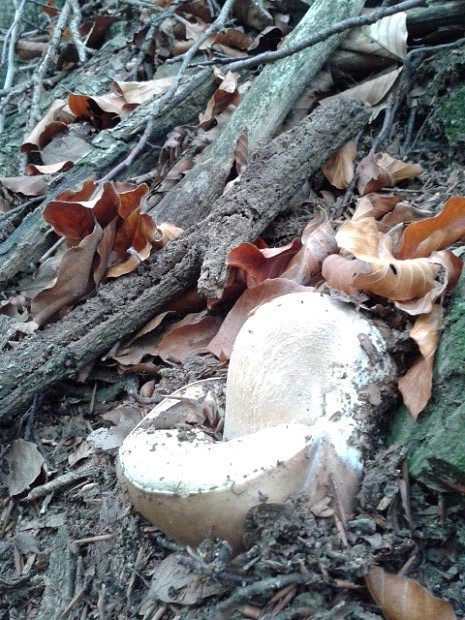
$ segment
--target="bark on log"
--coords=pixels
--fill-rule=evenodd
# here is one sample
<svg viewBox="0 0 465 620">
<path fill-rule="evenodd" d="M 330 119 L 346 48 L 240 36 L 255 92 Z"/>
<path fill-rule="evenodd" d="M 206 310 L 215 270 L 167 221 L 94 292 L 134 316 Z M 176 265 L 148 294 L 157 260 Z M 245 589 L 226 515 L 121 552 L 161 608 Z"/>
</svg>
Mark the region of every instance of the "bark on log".
<svg viewBox="0 0 465 620">
<path fill-rule="evenodd" d="M 281 124 L 295 101 L 318 72 L 331 54 L 338 46 L 343 35 L 336 35 L 316 45 L 266 67 L 255 80 L 223 132 L 210 148 L 203 160 L 152 209 L 151 213 L 157 221 L 171 221 L 183 227 L 189 226 L 206 216 L 210 206 L 222 191 L 231 168 L 233 150 L 239 136 L 247 128 L 249 152 L 254 153 L 259 146 L 268 142 Z M 287 38 L 283 46 L 299 41 L 317 31 L 359 13 L 365 3 L 360 0 L 316 0 L 296 27 Z"/>
<path fill-rule="evenodd" d="M 289 200 L 304 181 L 318 169 L 328 156 L 353 136 L 368 122 L 370 113 L 365 105 L 356 99 L 337 98 L 326 106 L 318 108 L 294 128 L 274 139 L 271 143 L 259 150 L 235 189 L 215 202 L 209 216 L 187 231 L 141 266 L 138 273 L 103 285 L 92 298 L 76 308 L 62 319 L 18 343 L 13 349 L 0 355 L 0 421 L 25 409 L 35 394 L 43 391 L 54 382 L 74 375 L 78 370 L 110 350 L 114 343 L 139 329 L 171 300 L 193 286 L 200 277 L 202 289 L 209 295 L 216 293 L 224 274 L 224 254 L 239 241 L 253 240 L 288 204 Z"/>
</svg>

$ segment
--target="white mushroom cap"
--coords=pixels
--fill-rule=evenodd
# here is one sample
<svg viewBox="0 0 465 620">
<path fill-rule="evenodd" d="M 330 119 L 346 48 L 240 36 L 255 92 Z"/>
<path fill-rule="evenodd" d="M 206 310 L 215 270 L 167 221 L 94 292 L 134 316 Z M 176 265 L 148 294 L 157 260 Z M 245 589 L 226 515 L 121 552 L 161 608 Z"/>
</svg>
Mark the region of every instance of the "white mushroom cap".
<svg viewBox="0 0 465 620">
<path fill-rule="evenodd" d="M 386 344 L 378 329 L 351 306 L 315 292 L 289 294 L 277 298 L 259 307 L 243 326 L 235 341 L 228 370 L 224 438 L 228 440 L 267 427 L 283 423 L 299 423 L 311 425 L 317 422 L 325 427 L 330 420 L 336 422 L 335 441 L 342 428 L 349 429 L 360 423 L 361 411 L 373 397 L 373 391 L 392 384 L 396 376 L 395 365 L 386 350 Z M 346 452 L 347 433 L 343 433 L 345 442 L 339 442 Z"/>
<path fill-rule="evenodd" d="M 125 439 L 119 455 L 119 467 L 131 499 L 137 510 L 171 537 L 185 544 L 196 545 L 206 538 L 226 538 L 235 550 L 240 549 L 244 517 L 250 508 L 263 502 L 283 502 L 304 485 L 308 474 L 311 429 L 306 425 L 281 425 L 226 442 L 213 442 L 201 432 L 183 440 L 185 433 L 163 430 L 151 432 L 143 427 L 137 428 Z"/>
</svg>

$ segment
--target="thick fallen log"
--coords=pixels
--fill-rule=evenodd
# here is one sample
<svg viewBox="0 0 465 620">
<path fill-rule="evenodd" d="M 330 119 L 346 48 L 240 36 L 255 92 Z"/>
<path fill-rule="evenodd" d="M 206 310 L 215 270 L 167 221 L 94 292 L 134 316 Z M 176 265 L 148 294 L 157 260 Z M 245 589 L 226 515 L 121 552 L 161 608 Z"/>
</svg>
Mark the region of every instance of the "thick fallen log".
<svg viewBox="0 0 465 620">
<path fill-rule="evenodd" d="M 201 162 L 152 209 L 151 213 L 157 221 L 171 221 L 183 227 L 196 223 L 208 214 L 211 204 L 222 192 L 226 179 L 230 172 L 234 147 L 242 132 L 247 128 L 249 152 L 254 153 L 256 149 L 271 139 L 298 98 L 339 44 L 344 34 L 334 35 L 318 44 L 264 68 L 247 92 L 235 113 L 219 137 L 212 145 Z M 364 3 L 359 0 L 316 0 L 302 18 L 299 23 L 286 39 L 282 47 L 298 42 L 311 34 L 359 13 Z"/>
<path fill-rule="evenodd" d="M 173 299 L 200 281 L 201 290 L 209 296 L 218 294 L 225 274 L 224 261 L 226 252 L 240 241 L 253 240 L 287 206 L 290 199 L 306 179 L 313 174 L 332 153 L 353 136 L 369 121 L 370 112 L 364 104 L 355 99 L 337 98 L 326 106 L 318 108 L 291 130 L 282 134 L 257 152 L 235 189 L 214 203 L 209 215 L 140 266 L 138 273 L 103 285 L 95 295 L 59 321 L 28 337 L 0 356 L 0 420 L 23 411 L 35 395 L 57 381 L 74 375 L 78 370 L 110 350 L 115 343 L 139 329 Z"/>
</svg>

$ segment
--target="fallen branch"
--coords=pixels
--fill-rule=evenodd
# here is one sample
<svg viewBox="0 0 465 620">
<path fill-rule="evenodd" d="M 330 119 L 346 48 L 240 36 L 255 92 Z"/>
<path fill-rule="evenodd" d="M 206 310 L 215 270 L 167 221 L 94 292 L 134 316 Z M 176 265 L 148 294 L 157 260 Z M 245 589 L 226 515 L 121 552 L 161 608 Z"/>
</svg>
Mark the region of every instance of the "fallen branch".
<svg viewBox="0 0 465 620">
<path fill-rule="evenodd" d="M 18 343 L 11 351 L 4 352 L 0 358 L 0 419 L 5 419 L 24 410 L 35 394 L 63 378 L 74 376 L 77 371 L 111 349 L 115 343 L 139 329 L 158 313 L 174 298 L 194 286 L 200 278 L 202 291 L 210 296 L 218 293 L 225 274 L 224 261 L 226 252 L 239 241 L 253 240 L 287 206 L 290 199 L 306 179 L 313 174 L 332 153 L 353 136 L 369 121 L 369 111 L 365 105 L 354 99 L 336 98 L 326 106 L 318 108 L 291 130 L 279 136 L 266 146 L 259 149 L 236 187 L 228 194 L 214 203 L 209 216 L 175 239 L 146 263 L 141 265 L 137 274 L 103 285 L 93 298 L 73 310 L 64 318 Z"/>
<path fill-rule="evenodd" d="M 198 221 L 207 215 L 213 202 L 221 193 L 231 168 L 233 153 L 238 137 L 247 129 L 249 153 L 253 153 L 272 138 L 297 99 L 321 68 L 327 59 L 338 46 L 342 35 L 329 36 L 324 41 L 265 68 L 254 81 L 242 100 L 238 108 L 221 134 L 212 145 L 201 161 L 162 200 L 151 212 L 157 221 L 171 221 L 184 228 Z M 342 2 L 338 0 L 316 0 L 284 42 L 283 50 L 321 29 L 338 23 L 350 15 L 358 14 L 363 5 L 363 1 Z"/>
</svg>

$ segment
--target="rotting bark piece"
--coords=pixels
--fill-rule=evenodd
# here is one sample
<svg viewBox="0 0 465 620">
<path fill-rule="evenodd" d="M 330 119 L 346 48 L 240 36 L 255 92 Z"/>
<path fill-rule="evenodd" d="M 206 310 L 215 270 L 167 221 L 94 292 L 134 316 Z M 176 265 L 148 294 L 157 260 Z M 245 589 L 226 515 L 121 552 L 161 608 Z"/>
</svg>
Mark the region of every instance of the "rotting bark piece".
<svg viewBox="0 0 465 620">
<path fill-rule="evenodd" d="M 228 194 L 215 202 L 209 216 L 177 238 L 139 267 L 138 273 L 101 286 L 95 295 L 62 319 L 18 343 L 11 351 L 4 352 L 0 357 L 0 420 L 24 410 L 35 394 L 63 378 L 72 376 L 80 369 L 111 349 L 114 343 L 138 330 L 165 307 L 168 302 L 196 284 L 201 273 L 200 289 L 210 297 L 218 293 L 225 274 L 224 262 L 227 251 L 241 241 L 253 240 L 288 205 L 288 201 L 305 180 L 314 173 L 331 154 L 352 137 L 369 121 L 369 108 L 356 99 L 337 98 L 323 108 L 318 108 L 298 125 L 259 150 L 238 185 Z"/>
<path fill-rule="evenodd" d="M 228 124 L 203 159 L 178 185 L 173 188 L 153 210 L 153 215 L 158 219 L 172 221 L 184 228 L 196 222 L 207 215 L 213 201 L 221 194 L 231 167 L 233 150 L 241 133 L 247 128 L 249 153 L 253 153 L 262 145 L 269 141 L 283 121 L 294 103 L 336 48 L 344 35 L 334 35 L 325 41 L 266 67 L 254 81 Z M 286 39 L 283 46 L 300 41 L 314 32 L 359 13 L 364 3 L 359 0 L 316 0 L 293 31 Z"/>
</svg>

